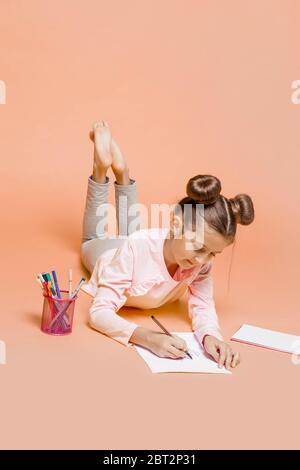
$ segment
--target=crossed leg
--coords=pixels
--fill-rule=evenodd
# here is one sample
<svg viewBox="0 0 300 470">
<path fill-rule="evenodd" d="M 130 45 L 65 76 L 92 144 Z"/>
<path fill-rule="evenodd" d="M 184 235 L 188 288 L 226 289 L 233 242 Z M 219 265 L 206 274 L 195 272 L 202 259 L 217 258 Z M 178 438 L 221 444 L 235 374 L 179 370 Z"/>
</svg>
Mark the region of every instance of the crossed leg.
<svg viewBox="0 0 300 470">
<path fill-rule="evenodd" d="M 88 184 L 85 209 L 83 219 L 81 253 L 81 259 L 83 264 L 90 273 L 92 272 L 97 259 L 104 251 L 121 246 L 125 239 L 131 232 L 131 227 L 135 227 L 132 223 L 139 215 L 129 215 L 129 211 L 131 206 L 138 203 L 137 184 L 135 180 L 129 177 L 129 170 L 126 162 L 117 143 L 113 139 L 109 128 L 106 122 L 102 121 L 95 124 L 90 134 L 90 138 L 94 143 L 94 152 L 93 173 L 88 178 Z M 110 166 L 111 166 L 115 176 L 114 186 L 115 190 L 116 214 L 118 236 L 110 237 L 107 233 L 107 210 L 109 186 L 109 178 L 106 174 Z M 141 226 L 136 226 L 133 230 L 138 230 Z"/>
</svg>

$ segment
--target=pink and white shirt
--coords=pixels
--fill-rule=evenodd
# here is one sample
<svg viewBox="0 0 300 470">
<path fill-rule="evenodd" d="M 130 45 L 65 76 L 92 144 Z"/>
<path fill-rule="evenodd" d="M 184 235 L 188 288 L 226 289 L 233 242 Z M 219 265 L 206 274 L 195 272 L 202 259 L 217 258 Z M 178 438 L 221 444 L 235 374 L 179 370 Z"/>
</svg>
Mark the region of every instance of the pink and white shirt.
<svg viewBox="0 0 300 470">
<path fill-rule="evenodd" d="M 152 228 L 135 231 L 127 237 L 119 248 L 109 249 L 99 256 L 94 267 L 90 280 L 81 287 L 83 291 L 93 297 L 92 305 L 89 310 L 89 323 L 95 329 L 127 346 L 134 346 L 129 340 L 133 332 L 139 325 L 121 317 L 117 312 L 122 306 L 148 309 L 155 308 L 175 301 L 188 290 L 188 313 L 192 323 L 191 327 L 201 345 L 205 335 L 209 334 L 223 340 L 215 308 L 213 296 L 212 262 L 199 266 L 186 269 L 179 267 L 172 278 L 169 273 L 164 260 L 163 250 L 164 242 L 169 230 L 165 228 Z"/>
</svg>

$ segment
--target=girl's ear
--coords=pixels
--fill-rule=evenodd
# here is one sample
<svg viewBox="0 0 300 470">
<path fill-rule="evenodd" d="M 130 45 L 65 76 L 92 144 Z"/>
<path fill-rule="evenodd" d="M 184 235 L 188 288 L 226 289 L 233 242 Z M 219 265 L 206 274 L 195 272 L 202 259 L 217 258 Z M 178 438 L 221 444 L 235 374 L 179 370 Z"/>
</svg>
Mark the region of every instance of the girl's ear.
<svg viewBox="0 0 300 470">
<path fill-rule="evenodd" d="M 172 212 L 171 214 L 170 221 L 170 229 L 172 236 L 174 236 L 177 238 L 181 238 L 182 234 L 182 221 L 180 217 Z"/>
</svg>

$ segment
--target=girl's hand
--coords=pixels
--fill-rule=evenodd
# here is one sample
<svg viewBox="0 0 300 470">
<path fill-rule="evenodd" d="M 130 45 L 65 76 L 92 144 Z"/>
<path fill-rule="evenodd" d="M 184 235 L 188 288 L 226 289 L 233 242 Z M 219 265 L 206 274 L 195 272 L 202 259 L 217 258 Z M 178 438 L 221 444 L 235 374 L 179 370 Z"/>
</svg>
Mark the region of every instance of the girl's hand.
<svg viewBox="0 0 300 470">
<path fill-rule="evenodd" d="M 203 342 L 203 346 L 207 353 L 211 355 L 215 360 L 220 368 L 224 365 L 228 370 L 230 367 L 236 367 L 240 362 L 240 356 L 238 352 L 233 352 L 230 346 L 226 343 L 211 335 L 206 335 Z"/>
<path fill-rule="evenodd" d="M 187 347 L 186 343 L 183 339 L 178 336 L 174 335 L 170 336 L 163 333 L 151 331 L 148 338 L 147 345 L 149 349 L 160 357 L 167 358 L 171 358 L 175 359 L 187 357 L 184 351 L 186 351 Z"/>
</svg>

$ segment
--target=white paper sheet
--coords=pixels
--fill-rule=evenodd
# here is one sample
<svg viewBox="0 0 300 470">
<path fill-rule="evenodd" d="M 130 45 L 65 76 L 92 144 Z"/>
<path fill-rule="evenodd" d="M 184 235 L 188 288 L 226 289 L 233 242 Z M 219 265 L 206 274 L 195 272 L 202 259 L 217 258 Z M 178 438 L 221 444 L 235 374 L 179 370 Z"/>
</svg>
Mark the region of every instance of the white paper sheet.
<svg viewBox="0 0 300 470">
<path fill-rule="evenodd" d="M 184 332 L 170 332 L 170 333 L 181 337 L 186 341 L 189 353 L 192 355 L 193 359 L 187 358 L 174 359 L 170 358 L 162 358 L 153 353 L 149 350 L 137 345 L 134 345 L 138 353 L 145 361 L 153 373 L 180 372 L 215 373 L 231 374 L 232 372 L 224 367 L 219 368 L 217 363 L 205 353 L 203 349 L 194 335 L 194 333 Z"/>
<path fill-rule="evenodd" d="M 294 353 L 298 341 L 298 348 L 299 345 L 300 336 L 289 334 L 271 330 L 249 325 L 245 324 L 232 336 L 231 340 L 248 343 L 253 345 L 260 346 L 284 352 Z"/>
</svg>

